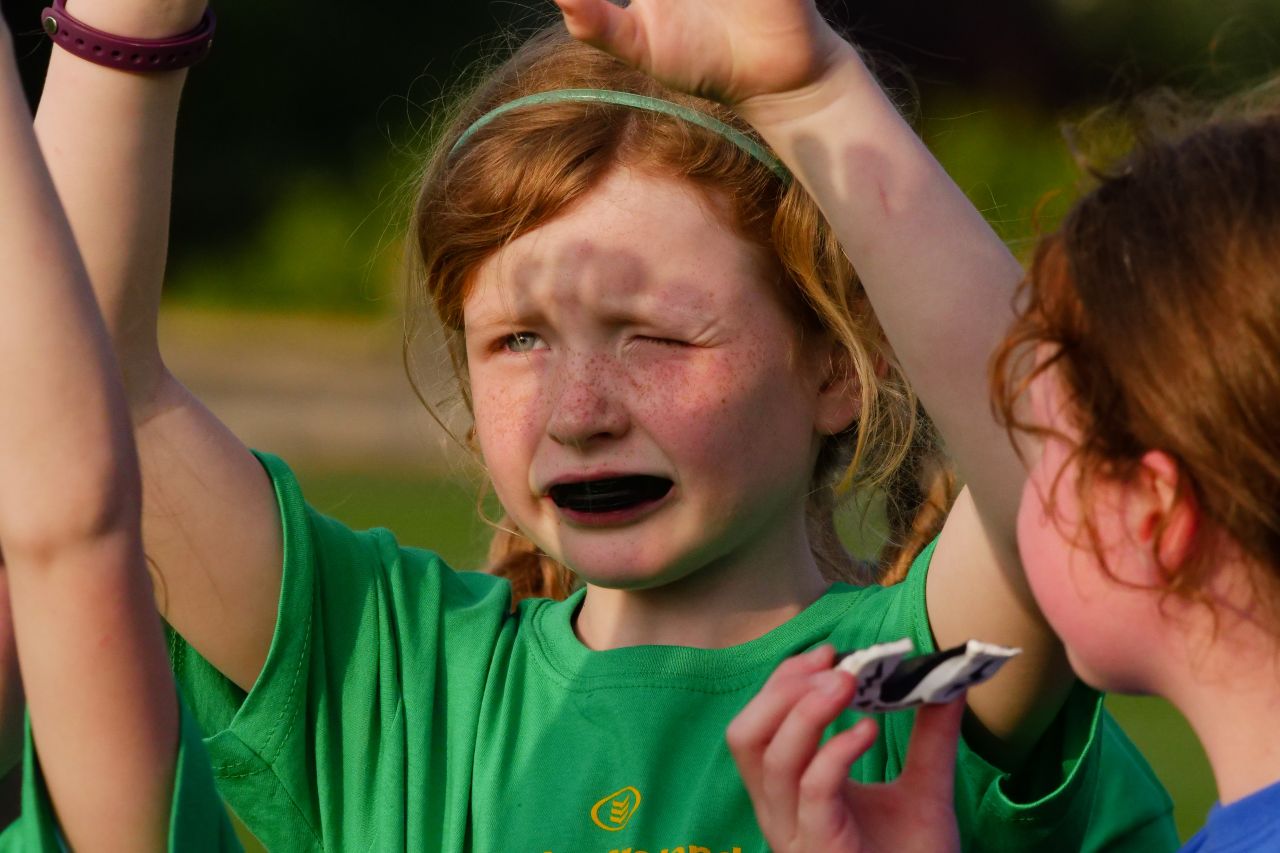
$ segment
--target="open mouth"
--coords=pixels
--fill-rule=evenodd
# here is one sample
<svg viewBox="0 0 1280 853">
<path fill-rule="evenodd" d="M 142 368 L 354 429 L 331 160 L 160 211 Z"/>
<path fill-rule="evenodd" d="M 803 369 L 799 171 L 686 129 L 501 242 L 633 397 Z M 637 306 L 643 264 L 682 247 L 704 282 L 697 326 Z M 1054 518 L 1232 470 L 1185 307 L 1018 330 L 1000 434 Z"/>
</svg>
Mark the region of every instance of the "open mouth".
<svg viewBox="0 0 1280 853">
<path fill-rule="evenodd" d="M 632 475 L 619 477 L 557 484 L 548 490 L 549 497 L 560 508 L 581 513 L 604 513 L 624 510 L 663 498 L 672 489 L 673 483 L 670 479 L 648 475 Z"/>
</svg>

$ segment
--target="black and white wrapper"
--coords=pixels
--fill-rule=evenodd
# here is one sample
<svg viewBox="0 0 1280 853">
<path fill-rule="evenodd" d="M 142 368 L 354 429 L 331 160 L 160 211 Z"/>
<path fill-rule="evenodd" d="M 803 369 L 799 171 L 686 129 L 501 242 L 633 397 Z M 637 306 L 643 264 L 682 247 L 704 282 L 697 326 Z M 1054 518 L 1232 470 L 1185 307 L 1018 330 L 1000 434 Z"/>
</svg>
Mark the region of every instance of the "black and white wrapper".
<svg viewBox="0 0 1280 853">
<path fill-rule="evenodd" d="M 867 712 L 888 712 L 925 704 L 949 702 L 964 691 L 991 678 L 1006 662 L 1022 650 L 970 640 L 963 645 L 932 653 L 908 657 L 915 649 L 911 639 L 905 638 L 894 642 L 879 644 L 844 655 L 836 666 L 856 677 L 857 687 L 850 707 Z"/>
</svg>

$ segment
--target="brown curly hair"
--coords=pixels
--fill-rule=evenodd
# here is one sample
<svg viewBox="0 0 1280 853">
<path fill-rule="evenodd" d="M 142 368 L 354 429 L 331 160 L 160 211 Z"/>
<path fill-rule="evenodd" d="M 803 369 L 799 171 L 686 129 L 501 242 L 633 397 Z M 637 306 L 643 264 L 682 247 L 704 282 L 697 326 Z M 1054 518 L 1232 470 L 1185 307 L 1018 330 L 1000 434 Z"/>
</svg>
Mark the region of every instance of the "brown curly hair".
<svg viewBox="0 0 1280 853">
<path fill-rule="evenodd" d="M 1279 79 L 1217 106 L 1198 106 L 1163 91 L 1129 109 L 1119 125 L 1114 110 L 1092 121 L 1093 126 L 1129 127 L 1136 144 L 1131 153 L 1093 175 L 1099 183 L 1073 206 L 1058 231 L 1040 242 L 1030 273 L 1018 291 L 1018 317 L 992 362 L 994 407 L 1012 434 L 1046 435 L 1046 428 L 1032 422 L 1023 409 L 1024 394 L 1034 377 L 1051 370 L 1069 402 L 1069 416 L 1080 434 L 1072 440 L 1082 506 L 1089 507 L 1089 485 L 1103 477 L 1122 482 L 1136 474 L 1147 450 L 1162 450 L 1177 463 L 1179 497 L 1191 499 L 1209 523 L 1196 531 L 1190 558 L 1177 566 L 1161 566 L 1169 593 L 1200 601 L 1213 567 L 1212 535 L 1224 532 L 1260 566 L 1280 566 L 1280 112 L 1275 107 Z M 1095 553 L 1102 554 L 1090 513 L 1085 513 L 1083 531 Z M 1161 529 L 1152 554 L 1159 559 Z"/>
</svg>

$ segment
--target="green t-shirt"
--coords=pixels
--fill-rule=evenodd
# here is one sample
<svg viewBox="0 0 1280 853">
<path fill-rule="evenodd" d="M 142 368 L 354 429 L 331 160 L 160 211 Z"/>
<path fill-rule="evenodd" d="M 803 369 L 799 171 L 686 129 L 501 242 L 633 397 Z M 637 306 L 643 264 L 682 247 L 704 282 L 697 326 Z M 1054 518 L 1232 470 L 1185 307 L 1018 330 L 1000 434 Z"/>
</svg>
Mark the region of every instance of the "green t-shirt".
<svg viewBox="0 0 1280 853">
<path fill-rule="evenodd" d="M 467 850 L 512 853 L 754 853 L 767 849 L 723 737 L 728 724 L 783 659 L 827 641 L 847 650 L 909 635 L 922 651 L 934 648 L 923 601 L 929 551 L 900 586 L 859 588 L 840 584 L 791 620 L 752 642 L 719 651 L 655 645 L 594 652 L 581 645 L 570 624 L 582 593 L 562 602 L 527 600 L 511 615 L 507 582 L 484 574 L 452 571 L 433 553 L 400 546 L 387 530 L 355 532 L 307 507 L 294 478 L 282 461 L 260 457 L 274 482 L 283 522 L 285 556 L 277 625 L 263 672 L 247 696 L 175 637 L 173 661 L 180 685 L 205 732 L 219 788 L 248 827 L 272 850 Z M 1009 779 L 961 744 L 956 799 L 962 836 L 969 850 L 1171 850 L 1177 847 L 1169 799 L 1133 746 L 1101 708 L 1098 695 L 1080 688 L 1069 701 L 1033 763 L 1041 789 L 1053 792 L 1032 803 L 1014 803 L 1005 794 Z M 910 712 L 886 716 L 879 741 L 854 767 L 854 777 L 867 782 L 892 778 L 901 770 L 912 722 Z M 844 729 L 858 717 L 850 711 L 836 723 Z"/>
<path fill-rule="evenodd" d="M 181 712 L 179 747 L 176 762 L 167 849 L 173 853 L 242 853 L 243 848 L 230 825 L 223 803 L 215 787 L 201 732 L 184 707 Z M 15 851 L 22 853 L 64 853 L 69 849 L 63 837 L 44 781 L 28 723 L 23 758 L 23 779 L 20 817 L 0 835 L 0 853 Z"/>
</svg>

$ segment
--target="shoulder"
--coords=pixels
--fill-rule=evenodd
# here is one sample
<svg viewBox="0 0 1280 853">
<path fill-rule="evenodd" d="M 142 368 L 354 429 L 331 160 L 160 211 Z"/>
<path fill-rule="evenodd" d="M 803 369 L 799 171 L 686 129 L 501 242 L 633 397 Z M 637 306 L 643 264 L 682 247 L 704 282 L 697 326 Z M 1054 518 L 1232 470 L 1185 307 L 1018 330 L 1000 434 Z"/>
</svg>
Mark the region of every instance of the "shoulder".
<svg viewBox="0 0 1280 853">
<path fill-rule="evenodd" d="M 1263 850 L 1272 850 L 1280 848 L 1280 780 L 1228 805 L 1215 805 L 1211 810 L 1205 827 L 1193 840 L 1201 845 L 1190 849 Z"/>
<path fill-rule="evenodd" d="M 937 540 L 927 545 L 913 560 L 905 577 L 900 581 L 890 585 L 870 584 L 863 586 L 836 585 L 828 595 L 847 597 L 850 605 L 831 638 L 838 648 L 845 651 L 909 637 L 915 644 L 918 652 L 932 651 L 934 646 L 925 604 L 925 582 Z"/>
<path fill-rule="evenodd" d="M 477 572 L 455 572 L 440 555 L 430 549 L 402 545 L 393 531 L 380 527 L 358 530 L 321 512 L 309 504 L 294 472 L 282 459 L 269 453 L 253 451 L 272 483 L 279 508 L 285 549 L 285 564 L 316 563 L 349 568 L 361 567 L 391 569 L 411 575 L 426 573 L 446 573 L 463 578 L 462 587 L 481 593 L 506 588 L 508 582 L 495 576 Z"/>
</svg>

